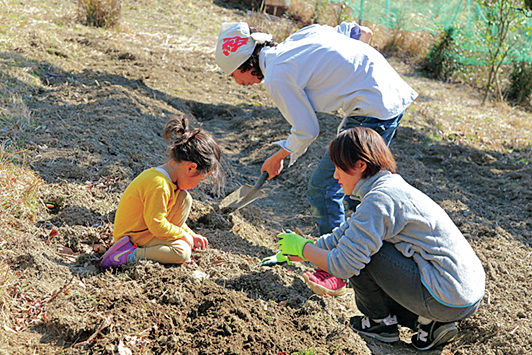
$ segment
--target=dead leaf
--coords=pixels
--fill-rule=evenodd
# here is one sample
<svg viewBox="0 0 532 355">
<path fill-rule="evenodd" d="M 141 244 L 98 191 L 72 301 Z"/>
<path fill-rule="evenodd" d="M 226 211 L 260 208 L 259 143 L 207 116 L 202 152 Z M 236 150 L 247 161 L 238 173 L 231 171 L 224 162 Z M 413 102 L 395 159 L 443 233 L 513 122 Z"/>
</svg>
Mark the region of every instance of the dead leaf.
<svg viewBox="0 0 532 355">
<path fill-rule="evenodd" d="M 103 245 L 99 244 L 94 244 L 93 248 L 95 253 L 99 253 L 102 254 L 106 252 L 106 248 Z"/>
<path fill-rule="evenodd" d="M 71 249 L 67 247 L 60 247 L 58 250 L 58 252 L 61 254 L 70 255 L 74 255 L 77 254 L 73 252 L 72 249 Z"/>
</svg>

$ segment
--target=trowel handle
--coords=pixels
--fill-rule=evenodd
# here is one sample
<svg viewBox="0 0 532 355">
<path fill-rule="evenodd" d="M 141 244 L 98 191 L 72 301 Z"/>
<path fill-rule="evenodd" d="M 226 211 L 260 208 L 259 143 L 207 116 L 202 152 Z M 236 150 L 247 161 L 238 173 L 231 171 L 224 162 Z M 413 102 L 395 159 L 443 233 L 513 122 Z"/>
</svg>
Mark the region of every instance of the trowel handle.
<svg viewBox="0 0 532 355">
<path fill-rule="evenodd" d="M 262 186 L 267 179 L 269 175 L 267 171 L 266 171 L 264 172 L 263 172 L 256 183 L 253 188 L 258 189 Z"/>
</svg>

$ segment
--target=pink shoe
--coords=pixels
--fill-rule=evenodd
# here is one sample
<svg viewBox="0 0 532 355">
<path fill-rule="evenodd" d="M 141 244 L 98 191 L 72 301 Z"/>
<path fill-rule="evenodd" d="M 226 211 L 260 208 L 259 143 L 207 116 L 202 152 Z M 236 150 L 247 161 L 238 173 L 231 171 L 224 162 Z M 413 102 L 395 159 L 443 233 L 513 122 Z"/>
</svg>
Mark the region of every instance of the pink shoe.
<svg viewBox="0 0 532 355">
<path fill-rule="evenodd" d="M 128 255 L 132 253 L 136 254 L 136 250 L 137 246 L 131 243 L 128 236 L 125 236 L 112 245 L 109 249 L 103 256 L 101 260 L 101 267 L 102 271 L 112 267 L 119 267 L 126 264 Z"/>
<path fill-rule="evenodd" d="M 346 281 L 340 278 L 334 276 L 321 269 L 317 269 L 315 273 L 305 272 L 302 276 L 304 280 L 308 287 L 312 289 L 316 294 L 323 295 L 325 294 L 333 296 L 343 296 L 348 292 L 346 286 Z"/>
</svg>

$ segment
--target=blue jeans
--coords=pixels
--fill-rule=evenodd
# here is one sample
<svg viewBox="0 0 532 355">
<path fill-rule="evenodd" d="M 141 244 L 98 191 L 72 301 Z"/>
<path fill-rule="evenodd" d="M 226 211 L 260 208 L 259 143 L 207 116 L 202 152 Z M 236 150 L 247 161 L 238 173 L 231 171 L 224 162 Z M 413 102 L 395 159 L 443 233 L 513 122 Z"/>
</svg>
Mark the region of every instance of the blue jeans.
<svg viewBox="0 0 532 355">
<path fill-rule="evenodd" d="M 338 227 L 341 223 L 345 221 L 345 210 L 343 201 L 346 197 L 339 183 L 333 176 L 336 168 L 329 158 L 329 152 L 327 148 L 326 153 L 318 164 L 311 177 L 308 184 L 307 198 L 311 206 L 311 212 L 318 225 L 319 235 L 331 233 L 334 228 Z M 359 126 L 371 128 L 381 135 L 387 143 L 389 145 L 403 116 L 404 112 L 391 119 L 383 121 L 372 117 L 352 116 L 347 118 L 344 130 L 354 127 Z M 354 210 L 358 204 L 358 201 L 352 199 L 348 196 L 346 200 L 350 209 Z"/>
<path fill-rule="evenodd" d="M 354 289 L 357 308 L 365 315 L 374 319 L 384 318 L 391 314 L 397 316 L 399 324 L 415 330 L 415 322 L 419 315 L 434 320 L 445 323 L 457 321 L 471 316 L 479 307 L 481 300 L 469 307 L 459 308 L 448 307 L 435 300 L 421 282 L 419 267 L 412 258 L 408 258 L 398 251 L 392 243 L 384 242 L 380 250 L 371 257 L 371 261 L 362 269 L 360 275 L 351 278 L 350 283 Z"/>
</svg>

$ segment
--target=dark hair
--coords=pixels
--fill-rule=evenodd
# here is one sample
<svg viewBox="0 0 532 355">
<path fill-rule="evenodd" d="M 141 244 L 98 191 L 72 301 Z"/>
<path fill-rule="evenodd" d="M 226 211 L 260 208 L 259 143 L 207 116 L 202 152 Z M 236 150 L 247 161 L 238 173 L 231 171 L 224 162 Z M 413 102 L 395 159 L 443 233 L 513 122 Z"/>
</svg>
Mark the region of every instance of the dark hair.
<svg viewBox="0 0 532 355">
<path fill-rule="evenodd" d="M 342 132 L 329 143 L 329 156 L 332 162 L 339 168 L 345 172 L 349 173 L 349 171 L 355 167 L 356 162 L 360 160 L 366 163 L 367 167 L 361 178 L 367 178 L 373 176 L 382 170 L 386 170 L 395 173 L 396 171 L 396 163 L 384 139 L 377 133 L 373 130 L 365 127 L 355 127 Z"/>
<path fill-rule="evenodd" d="M 266 46 L 273 47 L 277 46 L 277 43 L 273 41 L 268 41 L 262 44 L 258 44 L 256 45 L 252 54 L 245 62 L 238 67 L 242 72 L 247 72 L 248 70 L 252 70 L 251 74 L 257 77 L 258 79 L 263 80 L 264 76 L 260 68 L 259 61 L 259 55 L 261 50 Z M 261 31 L 253 27 L 250 27 L 250 33 L 262 33 Z"/>
<path fill-rule="evenodd" d="M 168 151 L 170 158 L 176 160 L 177 162 L 188 161 L 195 163 L 199 172 L 212 172 L 217 183 L 221 177 L 221 151 L 212 134 L 201 128 L 197 128 L 192 131 L 188 129 L 188 119 L 184 116 L 174 116 L 167 122 L 163 132 L 163 138 L 167 141 L 172 142 L 172 145 L 168 146 Z"/>
</svg>

